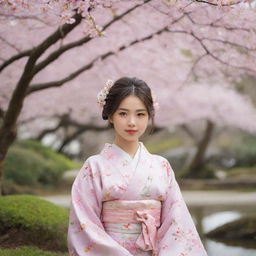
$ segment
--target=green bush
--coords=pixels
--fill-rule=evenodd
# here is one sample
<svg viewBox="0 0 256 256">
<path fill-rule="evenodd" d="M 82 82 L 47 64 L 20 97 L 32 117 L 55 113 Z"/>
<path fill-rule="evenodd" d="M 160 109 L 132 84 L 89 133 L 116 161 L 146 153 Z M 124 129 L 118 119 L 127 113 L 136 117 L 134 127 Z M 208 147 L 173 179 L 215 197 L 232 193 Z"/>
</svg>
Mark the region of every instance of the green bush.
<svg viewBox="0 0 256 256">
<path fill-rule="evenodd" d="M 16 183 L 22 185 L 36 185 L 43 171 L 47 171 L 47 164 L 41 156 L 35 152 L 29 150 L 16 147 L 12 147 L 8 152 L 4 167 L 4 177 L 7 179 L 12 180 Z"/>
<path fill-rule="evenodd" d="M 24 245 L 32 245 L 49 250 L 60 251 L 67 251 L 66 239 L 67 239 L 68 214 L 68 210 L 41 199 L 37 196 L 25 195 L 14 195 L 8 196 L 0 197 L 0 236 L 10 233 L 12 234 L 6 244 L 14 243 L 18 241 Z"/>
<path fill-rule="evenodd" d="M 64 156 L 55 152 L 51 149 L 40 144 L 39 142 L 30 140 L 26 140 L 22 141 L 19 141 L 12 146 L 8 152 L 4 167 L 4 175 L 5 179 L 14 181 L 16 184 L 23 185 L 35 185 L 39 183 L 46 184 L 57 184 L 63 174 L 63 172 L 69 169 L 73 169 L 77 167 L 76 164 Z"/>
<path fill-rule="evenodd" d="M 15 143 L 17 146 L 35 151 L 41 155 L 47 160 L 53 161 L 52 162 L 52 164 L 56 166 L 57 169 L 66 170 L 75 168 L 74 167 L 74 162 L 69 159 L 66 157 L 54 151 L 49 147 L 43 146 L 40 142 L 33 140 L 22 140 Z"/>
<path fill-rule="evenodd" d="M 68 253 L 57 253 L 46 251 L 41 250 L 35 247 L 29 246 L 24 246 L 14 249 L 0 249 L 0 255 L 3 256 L 68 256 Z"/>
<path fill-rule="evenodd" d="M 256 166 L 256 141 L 254 140 L 250 140 L 252 141 L 247 141 L 238 146 L 234 149 L 234 154 L 236 161 L 235 167 L 248 166 L 246 167 Z"/>
<path fill-rule="evenodd" d="M 3 193 L 4 195 L 19 194 L 36 194 L 35 190 L 43 186 L 41 186 L 37 185 L 36 187 L 29 185 L 21 185 L 17 184 L 14 180 L 8 179 L 4 179 L 2 183 L 3 189 Z"/>
</svg>

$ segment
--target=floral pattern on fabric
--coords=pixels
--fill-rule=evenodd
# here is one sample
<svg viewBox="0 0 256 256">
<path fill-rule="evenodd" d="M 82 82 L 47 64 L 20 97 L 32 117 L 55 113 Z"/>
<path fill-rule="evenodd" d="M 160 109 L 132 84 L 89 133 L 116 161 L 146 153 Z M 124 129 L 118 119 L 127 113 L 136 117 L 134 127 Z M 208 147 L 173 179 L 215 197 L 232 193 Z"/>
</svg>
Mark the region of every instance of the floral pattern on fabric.
<svg viewBox="0 0 256 256">
<path fill-rule="evenodd" d="M 129 234 L 124 234 L 109 232 L 105 229 L 101 219 L 102 203 L 115 200 L 150 200 L 148 199 L 160 200 L 162 205 L 161 212 L 161 224 L 157 231 L 156 247 L 158 256 L 207 256 L 190 214 L 183 199 L 173 171 L 168 161 L 161 156 L 150 154 L 140 141 L 140 151 L 137 152 L 135 159 L 130 158 L 127 153 L 113 144 L 106 144 L 100 154 L 92 156 L 88 158 L 78 174 L 72 187 L 69 228 L 68 233 L 68 241 L 69 255 L 74 256 L 101 256 L 105 255 L 118 256 L 152 256 L 151 251 L 142 251 L 135 246 L 135 238 Z M 123 223 L 122 228 L 129 228 L 129 223 Z"/>
</svg>

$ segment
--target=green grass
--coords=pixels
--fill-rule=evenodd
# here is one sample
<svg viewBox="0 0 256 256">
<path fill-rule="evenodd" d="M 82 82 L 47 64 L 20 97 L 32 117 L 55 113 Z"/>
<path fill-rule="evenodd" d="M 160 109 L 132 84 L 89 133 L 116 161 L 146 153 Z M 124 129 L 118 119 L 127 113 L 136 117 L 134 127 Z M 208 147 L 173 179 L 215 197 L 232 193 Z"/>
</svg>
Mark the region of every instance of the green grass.
<svg viewBox="0 0 256 256">
<path fill-rule="evenodd" d="M 182 141 L 176 138 L 171 138 L 163 140 L 162 140 L 152 143 L 146 143 L 145 145 L 149 152 L 151 152 L 153 154 L 157 154 L 165 151 L 179 146 L 182 145 Z"/>
<path fill-rule="evenodd" d="M 256 178 L 256 166 L 252 167 L 238 167 L 227 170 L 226 173 L 228 178 L 250 178 Z"/>
<path fill-rule="evenodd" d="M 36 247 L 28 246 L 24 246 L 14 249 L 0 249 L 0 255 L 3 256 L 68 256 L 68 253 L 57 253 L 46 251 L 44 251 Z"/>
<path fill-rule="evenodd" d="M 12 242 L 15 246 L 15 240 L 25 245 L 34 245 L 46 249 L 57 251 L 67 251 L 66 241 L 68 221 L 68 210 L 41 199 L 37 196 L 25 195 L 12 195 L 10 196 L 0 197 L 0 235 L 11 234 L 11 238 L 7 242 L 8 246 Z"/>
</svg>

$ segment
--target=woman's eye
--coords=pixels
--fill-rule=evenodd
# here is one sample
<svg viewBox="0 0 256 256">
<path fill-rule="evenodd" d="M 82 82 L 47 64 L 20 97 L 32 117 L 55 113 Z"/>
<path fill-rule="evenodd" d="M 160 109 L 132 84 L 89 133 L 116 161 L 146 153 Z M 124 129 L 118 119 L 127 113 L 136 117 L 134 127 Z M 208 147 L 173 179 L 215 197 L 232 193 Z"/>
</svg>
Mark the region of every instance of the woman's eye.
<svg viewBox="0 0 256 256">
<path fill-rule="evenodd" d="M 119 115 L 121 116 L 125 116 L 126 114 L 126 112 L 120 112 Z"/>
<path fill-rule="evenodd" d="M 145 116 L 145 114 L 143 113 L 138 113 L 138 116 Z"/>
</svg>

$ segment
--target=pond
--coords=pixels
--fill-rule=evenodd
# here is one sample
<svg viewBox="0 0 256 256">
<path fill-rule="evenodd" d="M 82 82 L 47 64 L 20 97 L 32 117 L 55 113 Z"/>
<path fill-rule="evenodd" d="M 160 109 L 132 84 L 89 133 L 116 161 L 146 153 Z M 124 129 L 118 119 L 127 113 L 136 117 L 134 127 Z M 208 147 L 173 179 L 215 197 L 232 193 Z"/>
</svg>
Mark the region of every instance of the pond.
<svg viewBox="0 0 256 256">
<path fill-rule="evenodd" d="M 230 241 L 232 245 L 227 245 L 224 243 L 206 238 L 201 234 L 203 234 L 223 224 L 234 220 L 243 216 L 256 215 L 256 204 L 244 205 L 218 205 L 196 206 L 189 206 L 190 211 L 202 238 L 205 248 L 208 252 L 208 256 L 256 256 L 256 239 L 254 245 L 250 244 L 248 249 L 247 241 L 241 242 L 237 246 L 235 241 Z"/>
</svg>

